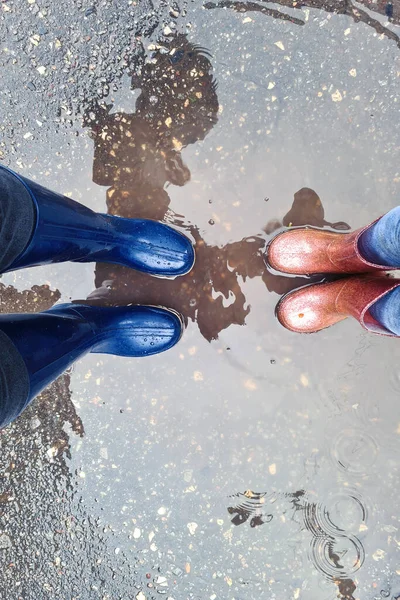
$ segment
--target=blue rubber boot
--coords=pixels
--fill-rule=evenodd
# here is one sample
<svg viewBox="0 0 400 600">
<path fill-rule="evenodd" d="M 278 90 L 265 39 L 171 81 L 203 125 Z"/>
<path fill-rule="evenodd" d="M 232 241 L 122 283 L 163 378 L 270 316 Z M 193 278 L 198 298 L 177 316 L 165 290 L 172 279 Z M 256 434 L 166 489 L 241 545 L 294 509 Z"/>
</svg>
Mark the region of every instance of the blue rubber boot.
<svg viewBox="0 0 400 600">
<path fill-rule="evenodd" d="M 182 333 L 182 321 L 176 313 L 162 308 L 140 306 L 120 307 L 97 307 L 75 304 L 56 305 L 48 311 L 36 314 L 18 314 L 0 315 L 0 428 L 5 426 L 15 419 L 40 392 L 60 375 L 78 359 L 89 352 L 111 354 L 128 357 L 139 357 L 153 355 L 169 349 L 179 341 Z"/>
<path fill-rule="evenodd" d="M 71 199 L 53 192 L 0 166 L 0 272 L 12 271 L 26 267 L 66 261 L 115 263 L 157 276 L 172 277 L 185 274 L 192 268 L 194 261 L 194 249 L 189 239 L 170 227 L 155 221 L 140 219 L 128 219 L 97 213 Z"/>
</svg>

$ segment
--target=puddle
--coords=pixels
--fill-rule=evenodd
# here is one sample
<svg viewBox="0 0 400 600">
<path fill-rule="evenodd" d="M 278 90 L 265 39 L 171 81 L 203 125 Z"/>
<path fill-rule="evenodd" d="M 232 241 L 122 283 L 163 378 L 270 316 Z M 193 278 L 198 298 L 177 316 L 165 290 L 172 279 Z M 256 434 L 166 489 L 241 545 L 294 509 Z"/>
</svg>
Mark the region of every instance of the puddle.
<svg viewBox="0 0 400 600">
<path fill-rule="evenodd" d="M 71 81 L 71 95 L 80 90 L 79 111 L 68 105 L 56 118 L 53 96 L 47 109 L 49 117 L 26 138 L 26 123 L 17 119 L 12 139 L 8 119 L 1 136 L 3 159 L 11 167 L 104 213 L 162 220 L 185 232 L 197 245 L 197 262 L 191 274 L 173 281 L 154 279 L 113 265 L 56 265 L 3 275 L 0 286 L 1 312 L 44 310 L 57 301 L 83 300 L 93 304 L 145 303 L 170 306 L 183 314 L 187 327 L 181 344 L 164 355 L 132 360 L 108 356 L 88 356 L 50 387 L 1 437 L 0 555 L 7 598 L 159 598 L 269 598 L 371 600 L 400 597 L 399 527 L 399 343 L 368 334 L 350 319 L 316 335 L 300 336 L 282 329 L 274 315 L 279 296 L 311 280 L 285 277 L 267 271 L 262 257 L 267 243 L 282 227 L 309 225 L 343 231 L 364 225 L 397 204 L 399 127 L 396 118 L 399 60 L 398 16 L 388 22 L 383 5 L 348 3 L 335 5 L 314 1 L 297 5 L 233 2 L 144 7 L 134 28 L 107 50 L 101 93 L 95 94 L 101 61 L 95 63 L 93 80 Z M 81 17 L 93 40 L 118 32 L 124 17 L 118 7 L 112 18 L 105 3 Z M 49 46 L 62 99 L 68 97 L 53 46 Z M 74 73 L 72 57 L 83 41 L 72 38 L 70 54 L 62 54 L 68 73 Z M 16 91 L 27 103 L 33 93 L 16 79 Z M 12 32 L 18 17 L 3 8 L 8 33 Z M 15 34 L 10 47 L 19 58 L 22 43 Z M 51 77 L 40 81 L 44 93 L 52 83 Z M 52 14 L 28 18 L 51 22 Z M 62 19 L 58 34 L 65 45 Z M 101 19 L 109 24 L 101 35 Z"/>
</svg>

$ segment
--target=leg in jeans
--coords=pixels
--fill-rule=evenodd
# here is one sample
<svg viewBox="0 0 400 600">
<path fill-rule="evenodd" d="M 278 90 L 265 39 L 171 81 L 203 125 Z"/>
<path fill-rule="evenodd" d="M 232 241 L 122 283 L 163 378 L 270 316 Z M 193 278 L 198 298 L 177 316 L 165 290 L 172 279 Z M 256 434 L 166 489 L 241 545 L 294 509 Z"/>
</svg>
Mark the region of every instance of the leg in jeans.
<svg viewBox="0 0 400 600">
<path fill-rule="evenodd" d="M 358 243 L 360 252 L 365 259 L 376 264 L 393 266 L 395 268 L 400 268 L 400 206 L 393 209 L 385 215 L 363 233 Z"/>
<path fill-rule="evenodd" d="M 394 334 L 400 337 L 400 288 L 396 288 L 385 295 L 372 305 L 370 312 L 375 319 L 383 326 Z"/>
<path fill-rule="evenodd" d="M 368 261 L 384 265 L 391 265 L 395 268 L 400 268 L 400 206 L 393 209 L 385 215 L 365 232 L 362 235 L 359 241 L 359 249 L 361 253 Z M 377 301 L 370 309 L 371 315 L 387 329 L 396 335 L 400 335 L 400 288 L 396 288 Z"/>
</svg>

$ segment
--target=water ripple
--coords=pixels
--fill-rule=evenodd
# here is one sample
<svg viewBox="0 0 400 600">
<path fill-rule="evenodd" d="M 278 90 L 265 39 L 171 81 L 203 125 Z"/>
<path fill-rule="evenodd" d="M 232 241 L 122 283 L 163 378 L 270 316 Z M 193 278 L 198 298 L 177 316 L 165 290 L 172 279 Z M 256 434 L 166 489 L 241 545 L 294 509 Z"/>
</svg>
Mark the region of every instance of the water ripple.
<svg viewBox="0 0 400 600">
<path fill-rule="evenodd" d="M 309 557 L 316 569 L 329 579 L 335 580 L 348 578 L 359 570 L 363 564 L 365 559 L 365 552 L 363 546 L 358 538 L 352 535 L 340 535 L 336 534 L 335 536 L 325 535 L 314 536 L 310 544 Z"/>
<path fill-rule="evenodd" d="M 325 501 L 326 506 L 325 510 L 329 510 L 329 521 L 334 523 L 336 530 L 357 533 L 366 529 L 369 518 L 368 504 L 364 496 L 362 496 L 358 490 L 350 488 L 346 488 L 346 490 L 333 491 Z"/>
<path fill-rule="evenodd" d="M 369 474 L 378 454 L 378 445 L 372 435 L 361 429 L 355 428 L 348 428 L 340 431 L 336 436 L 331 447 L 330 451 L 333 462 L 342 472 L 349 473 L 356 475 L 362 475 Z"/>
<path fill-rule="evenodd" d="M 256 492 L 249 490 L 243 493 L 234 494 L 231 498 L 237 499 L 234 505 L 227 508 L 228 512 L 232 517 L 231 522 L 235 525 L 240 525 L 248 521 L 252 528 L 269 522 L 273 519 L 292 511 L 300 516 L 300 523 L 311 535 L 309 558 L 317 570 L 338 586 L 356 588 L 350 577 L 361 568 L 365 559 L 365 551 L 362 543 L 355 533 L 367 531 L 368 510 L 365 501 L 356 489 L 334 491 L 328 497 L 326 502 L 310 502 L 307 494 L 303 489 L 292 493 L 264 492 Z"/>
</svg>

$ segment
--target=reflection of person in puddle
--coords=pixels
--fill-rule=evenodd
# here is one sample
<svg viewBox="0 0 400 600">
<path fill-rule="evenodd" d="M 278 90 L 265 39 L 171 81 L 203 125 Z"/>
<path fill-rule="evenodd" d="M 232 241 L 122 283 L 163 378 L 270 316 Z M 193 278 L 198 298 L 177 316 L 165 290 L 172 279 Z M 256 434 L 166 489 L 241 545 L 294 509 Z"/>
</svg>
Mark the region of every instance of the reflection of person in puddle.
<svg viewBox="0 0 400 600">
<path fill-rule="evenodd" d="M 183 147 L 203 139 L 216 123 L 219 105 L 210 61 L 205 51 L 190 44 L 184 35 L 179 35 L 156 51 L 152 61 L 144 67 L 140 76 L 133 79 L 133 85 L 141 89 L 134 114 L 109 113 L 109 108 L 94 107 L 89 123 L 95 142 L 93 178 L 97 184 L 110 186 L 107 192 L 108 213 L 115 215 L 162 220 L 178 227 L 190 234 L 195 243 L 196 263 L 191 272 L 178 280 L 158 282 L 150 280 L 124 268 L 96 265 L 96 285 L 99 289 L 90 296 L 89 300 L 114 304 L 129 303 L 146 303 L 170 306 L 184 315 L 185 319 L 196 321 L 203 336 L 209 341 L 218 337 L 219 332 L 233 324 L 243 325 L 250 310 L 242 286 L 246 278 L 261 277 L 268 290 L 283 293 L 300 285 L 304 281 L 272 275 L 266 270 L 263 259 L 266 236 L 262 233 L 221 247 L 208 244 L 203 238 L 199 229 L 169 209 L 170 199 L 165 189 L 165 184 L 185 185 L 190 180 L 190 171 L 182 160 L 181 151 Z M 283 220 L 283 224 L 324 226 L 330 224 L 325 221 L 323 207 L 316 193 L 304 188 L 295 195 L 293 206 Z M 270 233 L 282 225 L 278 220 L 266 225 L 265 232 Z M 337 223 L 334 228 L 348 228 L 347 224 Z"/>
</svg>

